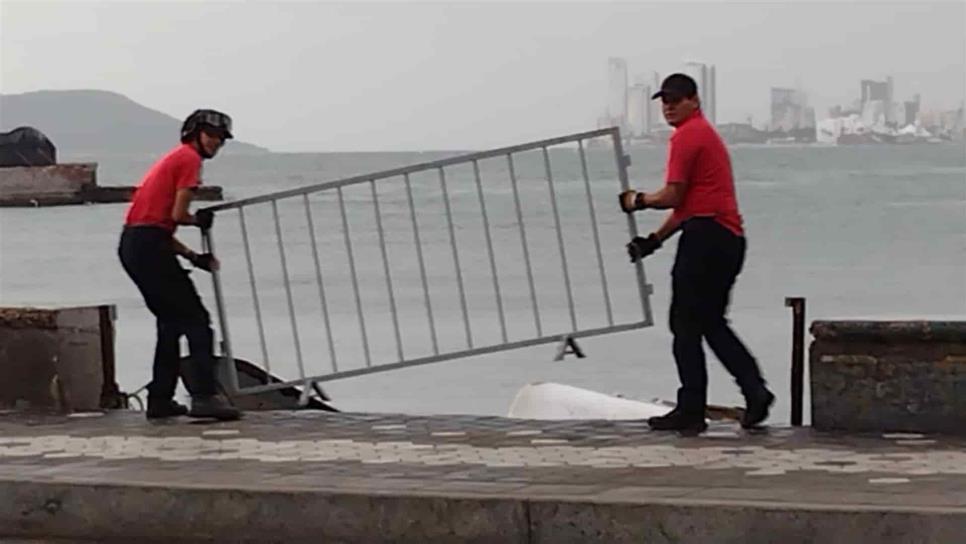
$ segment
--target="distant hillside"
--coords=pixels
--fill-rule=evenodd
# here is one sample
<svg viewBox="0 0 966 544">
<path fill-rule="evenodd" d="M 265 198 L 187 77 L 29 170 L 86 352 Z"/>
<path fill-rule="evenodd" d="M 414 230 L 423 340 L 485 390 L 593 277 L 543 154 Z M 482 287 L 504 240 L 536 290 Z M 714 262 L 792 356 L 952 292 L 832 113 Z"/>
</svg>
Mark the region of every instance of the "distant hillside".
<svg viewBox="0 0 966 544">
<path fill-rule="evenodd" d="M 143 106 L 118 93 L 94 90 L 67 90 L 63 91 L 41 91 L 18 94 L 0 95 L 0 132 L 5 132 L 20 126 L 32 126 L 42 131 L 53 141 L 59 156 L 125 153 L 161 153 L 176 144 L 182 120 Z M 248 143 L 233 141 L 224 149 L 228 153 L 263 153 L 269 150 Z"/>
</svg>

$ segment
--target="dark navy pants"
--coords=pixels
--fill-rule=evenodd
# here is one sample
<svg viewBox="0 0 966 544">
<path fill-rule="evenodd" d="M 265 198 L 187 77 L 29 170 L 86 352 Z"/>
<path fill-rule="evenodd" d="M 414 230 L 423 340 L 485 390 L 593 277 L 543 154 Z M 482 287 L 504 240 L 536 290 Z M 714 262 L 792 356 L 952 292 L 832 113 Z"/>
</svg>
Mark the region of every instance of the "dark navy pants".
<svg viewBox="0 0 966 544">
<path fill-rule="evenodd" d="M 150 398 L 164 400 L 173 398 L 180 373 L 180 339 L 183 334 L 188 339 L 193 377 L 191 394 L 202 396 L 216 393 L 213 334 L 210 324 L 210 317 L 185 269 L 179 264 L 173 249 L 171 233 L 161 227 L 138 226 L 123 228 L 118 251 L 123 267 L 139 289 L 149 309 L 156 318 L 157 340 L 154 357 L 152 379 L 148 387 Z"/>
<path fill-rule="evenodd" d="M 707 372 L 702 340 L 706 341 L 713 352 L 735 379 L 746 397 L 758 394 L 764 387 L 764 381 L 756 361 L 728 324 L 726 317 L 731 291 L 742 268 L 746 249 L 746 238 L 736 235 L 713 219 L 701 217 L 687 220 L 683 225 L 672 273 L 672 300 L 670 312 L 670 328 L 673 335 L 673 351 L 681 384 L 678 394 L 678 407 L 687 413 L 704 414 L 707 402 Z"/>
</svg>

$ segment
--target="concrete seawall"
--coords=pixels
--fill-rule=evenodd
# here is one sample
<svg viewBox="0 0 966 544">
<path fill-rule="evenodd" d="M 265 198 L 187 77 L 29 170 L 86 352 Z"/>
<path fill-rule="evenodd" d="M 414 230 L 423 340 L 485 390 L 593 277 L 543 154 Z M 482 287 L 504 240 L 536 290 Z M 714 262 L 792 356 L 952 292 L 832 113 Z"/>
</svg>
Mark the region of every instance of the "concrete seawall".
<svg viewBox="0 0 966 544">
<path fill-rule="evenodd" d="M 644 422 L 519 420 L 464 416 L 430 417 L 292 412 L 255 412 L 241 422 L 205 425 L 184 420 L 150 425 L 138 413 L 114 412 L 98 417 L 0 415 L 0 537 L 152 542 L 660 542 L 822 543 L 889 542 L 959 543 L 966 530 L 966 442 L 959 438 L 913 435 L 849 436 L 778 427 L 750 435 L 731 424 L 716 424 L 700 438 L 648 431 Z"/>
</svg>

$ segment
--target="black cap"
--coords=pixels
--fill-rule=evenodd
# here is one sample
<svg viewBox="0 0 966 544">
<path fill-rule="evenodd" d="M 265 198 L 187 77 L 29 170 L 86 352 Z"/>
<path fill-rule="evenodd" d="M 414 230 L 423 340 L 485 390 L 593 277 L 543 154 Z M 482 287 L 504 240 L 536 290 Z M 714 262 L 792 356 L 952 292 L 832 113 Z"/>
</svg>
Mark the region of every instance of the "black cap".
<svg viewBox="0 0 966 544">
<path fill-rule="evenodd" d="M 665 96 L 677 98 L 693 98 L 697 93 L 697 85 L 693 78 L 685 74 L 679 73 L 668 75 L 663 81 L 660 90 L 651 96 L 653 100 Z"/>
</svg>

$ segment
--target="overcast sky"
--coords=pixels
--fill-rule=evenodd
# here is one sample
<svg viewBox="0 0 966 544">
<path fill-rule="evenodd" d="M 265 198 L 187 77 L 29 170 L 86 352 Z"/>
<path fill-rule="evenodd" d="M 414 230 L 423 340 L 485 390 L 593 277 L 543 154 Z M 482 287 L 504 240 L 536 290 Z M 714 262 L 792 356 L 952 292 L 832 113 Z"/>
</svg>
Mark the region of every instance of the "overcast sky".
<svg viewBox="0 0 966 544">
<path fill-rule="evenodd" d="M 615 55 L 627 58 L 631 80 L 639 73 L 676 71 L 688 59 L 717 65 L 718 122 L 768 119 L 770 86 L 802 86 L 821 118 L 829 105 L 856 100 L 860 79 L 894 77 L 897 100 L 921 93 L 925 109 L 955 109 L 966 96 L 966 1 L 928 2 L 797 2 L 469 3 L 168 2 L 154 3 L 136 1 L 64 2 L 0 0 L 0 93 L 17 93 L 42 89 L 103 89 L 119 92 L 144 105 L 181 118 L 198 106 L 220 107 L 235 118 L 237 137 L 279 151 L 462 149 L 490 147 L 594 128 L 606 108 L 607 58 Z"/>
</svg>

